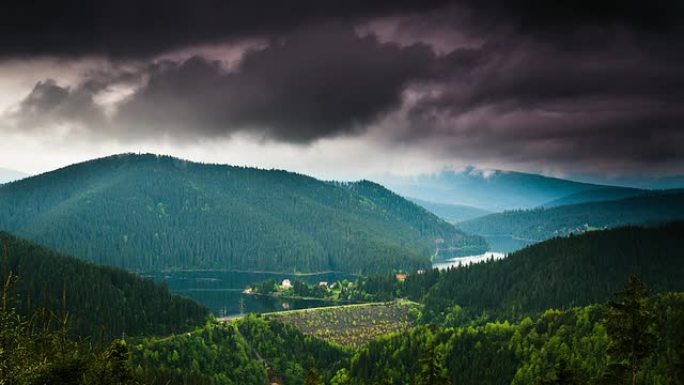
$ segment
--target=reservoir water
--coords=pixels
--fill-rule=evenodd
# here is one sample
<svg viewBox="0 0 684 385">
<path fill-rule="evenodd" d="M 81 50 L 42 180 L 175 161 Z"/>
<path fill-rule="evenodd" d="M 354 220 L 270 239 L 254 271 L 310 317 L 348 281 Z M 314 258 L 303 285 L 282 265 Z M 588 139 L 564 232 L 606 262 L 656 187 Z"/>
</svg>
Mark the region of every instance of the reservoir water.
<svg viewBox="0 0 684 385">
<path fill-rule="evenodd" d="M 531 242 L 514 238 L 509 236 L 486 236 L 485 238 L 489 245 L 491 250 L 481 254 L 452 258 L 445 260 L 436 261 L 433 263 L 433 267 L 443 270 L 453 267 L 466 266 L 473 263 L 477 263 L 492 259 L 496 260 L 504 258 L 510 253 L 525 247 L 531 244 Z"/>
<path fill-rule="evenodd" d="M 166 284 L 171 292 L 191 298 L 208 308 L 215 316 L 222 317 L 252 312 L 258 313 L 328 306 L 329 302 L 314 300 L 293 300 L 276 298 L 268 296 L 247 295 L 242 293 L 244 289 L 253 283 L 261 282 L 273 279 L 279 282 L 285 279 L 299 279 L 311 283 L 317 283 L 324 281 L 331 283 L 340 280 L 355 280 L 357 276 L 341 273 L 328 273 L 305 275 L 299 275 L 283 273 L 265 273 L 222 271 L 183 271 L 179 272 L 149 272 L 141 275 Z"/>
<path fill-rule="evenodd" d="M 316 300 L 293 300 L 243 294 L 242 291 L 251 284 L 273 279 L 280 282 L 284 279 L 301 279 L 311 283 L 317 283 L 324 281 L 330 283 L 345 279 L 352 280 L 356 279 L 355 275 L 340 273 L 328 273 L 305 275 L 299 275 L 284 273 L 268 273 L 221 271 L 183 271 L 179 272 L 157 272 L 141 274 L 158 282 L 165 282 L 171 292 L 189 297 L 209 308 L 212 313 L 219 317 L 229 316 L 252 312 L 259 313 L 329 306 L 328 302 Z M 503 236 L 501 237 L 486 237 L 491 250 L 483 254 L 460 257 L 434 263 L 433 266 L 441 269 L 452 266 L 465 265 L 478 262 L 491 258 L 497 259 L 504 258 L 506 254 L 523 247 L 530 243 Z"/>
<path fill-rule="evenodd" d="M 468 256 L 453 258 L 444 261 L 434 262 L 433 264 L 433 268 L 437 268 L 443 270 L 453 267 L 457 267 L 466 266 L 473 263 L 477 263 L 492 259 L 495 260 L 505 258 L 506 254 L 498 252 L 487 252 L 482 254 Z"/>
</svg>

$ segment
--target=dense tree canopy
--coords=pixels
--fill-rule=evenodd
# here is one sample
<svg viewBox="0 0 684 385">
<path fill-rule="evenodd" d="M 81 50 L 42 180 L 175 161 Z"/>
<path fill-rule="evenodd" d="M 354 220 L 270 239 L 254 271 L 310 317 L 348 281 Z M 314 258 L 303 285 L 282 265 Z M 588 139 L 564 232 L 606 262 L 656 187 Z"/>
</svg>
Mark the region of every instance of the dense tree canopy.
<svg viewBox="0 0 684 385">
<path fill-rule="evenodd" d="M 16 279 L 9 295 L 15 301 L 17 310 L 26 317 L 38 311 L 49 311 L 61 317 L 68 315 L 71 334 L 100 340 L 125 335 L 160 335 L 183 330 L 203 324 L 208 315 L 208 310 L 189 299 L 171 294 L 165 286 L 156 284 L 152 280 L 140 278 L 133 274 L 117 268 L 98 266 L 56 253 L 27 241 L 16 238 L 0 231 L 0 247 L 4 256 L 1 267 L 4 277 L 11 275 Z"/>
<path fill-rule="evenodd" d="M 610 361 L 609 351 L 613 338 L 600 321 L 607 309 L 601 304 L 561 311 L 549 309 L 537 318 L 525 318 L 516 323 L 500 322 L 454 328 L 431 325 L 421 326 L 408 333 L 390 336 L 373 342 L 353 356 L 348 370 L 340 373 L 344 380 L 339 384 L 397 384 L 420 383 L 427 378 L 439 379 L 442 365 L 445 370 L 447 380 L 453 384 L 472 385 L 575 384 L 584 384 L 606 380 Z M 684 293 L 668 293 L 650 300 L 647 305 L 654 313 L 656 348 L 651 355 L 645 357 L 636 374 L 639 383 L 676 384 L 681 364 L 677 349 L 684 339 Z M 618 384 L 626 382 L 606 382 L 610 384 Z"/>
<path fill-rule="evenodd" d="M 69 254 L 95 262 L 138 270 L 179 269 L 226 269 L 318 272 L 332 270 L 364 273 L 425 268 L 438 248 L 445 253 L 467 252 L 487 248 L 482 238 L 466 236 L 444 221 L 413 203 L 369 182 L 346 184 L 330 183 L 290 172 L 193 163 L 169 157 L 150 155 L 120 155 L 78 164 L 0 187 L 0 228 Z"/>
<path fill-rule="evenodd" d="M 550 308 L 568 308 L 572 306 L 581 306 L 604 301 L 620 288 L 631 274 L 637 274 L 655 292 L 684 290 L 684 222 L 652 228 L 628 227 L 587 233 L 577 236 L 558 238 L 536 244 L 511 254 L 507 258 L 449 270 L 440 274 L 434 285 L 425 290 L 427 294 L 421 299 L 425 302 L 427 316 L 439 317 L 455 305 L 459 305 L 475 316 L 485 312 L 492 317 L 500 319 L 514 319 Z M 421 293 L 420 288 L 411 288 L 414 278 L 410 277 L 404 284 L 417 294 Z M 428 277 L 417 276 L 414 281 L 429 284 L 433 281 Z"/>
</svg>

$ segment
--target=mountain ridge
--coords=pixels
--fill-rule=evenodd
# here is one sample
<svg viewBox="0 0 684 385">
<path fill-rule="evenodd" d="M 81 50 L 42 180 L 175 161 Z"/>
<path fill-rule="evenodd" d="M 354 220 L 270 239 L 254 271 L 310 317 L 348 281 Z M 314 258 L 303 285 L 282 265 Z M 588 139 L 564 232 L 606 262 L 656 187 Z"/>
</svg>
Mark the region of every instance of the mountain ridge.
<svg viewBox="0 0 684 385">
<path fill-rule="evenodd" d="M 540 241 L 557 236 L 562 236 L 594 229 L 629 225 L 656 224 L 679 220 L 684 220 L 684 192 L 678 190 L 666 191 L 660 192 L 644 192 L 643 194 L 622 199 L 605 201 L 587 202 L 547 208 L 542 207 L 526 210 L 515 210 L 492 214 L 471 220 L 459 223 L 458 227 L 463 230 L 474 234 L 487 235 L 504 235 Z"/>
<path fill-rule="evenodd" d="M 460 171 L 444 171 L 434 174 L 426 174 L 410 177 L 391 175 L 377 177 L 375 180 L 404 196 L 431 202 L 445 204 L 465 205 L 493 212 L 516 209 L 534 208 L 554 200 L 579 192 L 604 188 L 619 191 L 627 188 L 595 184 L 575 181 L 535 174 L 502 170 L 480 170 L 470 167 Z"/>
<path fill-rule="evenodd" d="M 0 187 L 0 227 L 58 250 L 99 263 L 119 266 L 134 270 L 193 269 L 260 269 L 277 265 L 277 270 L 306 272 L 336 270 L 356 273 L 389 270 L 406 270 L 428 267 L 438 238 L 462 238 L 466 236 L 445 222 L 414 204 L 381 188 L 369 196 L 363 196 L 350 188 L 292 172 L 190 162 L 176 158 L 151 154 L 120 154 L 76 164 Z M 369 198 L 391 199 L 396 210 L 406 210 L 415 217 L 411 222 Z M 421 233 L 421 225 L 435 230 L 434 234 Z"/>
</svg>

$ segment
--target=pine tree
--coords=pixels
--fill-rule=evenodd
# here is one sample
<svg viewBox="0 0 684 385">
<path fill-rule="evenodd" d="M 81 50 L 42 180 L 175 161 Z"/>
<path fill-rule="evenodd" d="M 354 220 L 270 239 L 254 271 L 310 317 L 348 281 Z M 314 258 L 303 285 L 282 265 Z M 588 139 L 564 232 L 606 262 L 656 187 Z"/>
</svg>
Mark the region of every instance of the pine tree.
<svg viewBox="0 0 684 385">
<path fill-rule="evenodd" d="M 575 368 L 570 367 L 565 359 L 561 359 L 554 367 L 553 373 L 551 378 L 542 378 L 538 381 L 538 385 L 578 385 L 581 383 L 579 379 L 579 374 Z"/>
<path fill-rule="evenodd" d="M 633 274 L 629 279 L 624 289 L 615 295 L 621 300 L 617 302 L 609 302 L 603 322 L 606 328 L 610 341 L 608 352 L 611 358 L 605 378 L 616 380 L 627 377 L 631 377 L 631 385 L 637 385 L 637 374 L 643 361 L 652 354 L 655 344 L 655 336 L 652 331 L 655 319 L 648 305 L 648 296 L 646 286 Z"/>
<path fill-rule="evenodd" d="M 416 385 L 450 385 L 450 380 L 448 379 L 446 371 L 443 366 L 441 354 L 436 350 L 434 346 L 430 346 L 421 356 L 419 359 L 420 369 L 420 373 L 416 380 Z"/>
<path fill-rule="evenodd" d="M 307 376 L 305 380 L 305 385 L 319 385 L 321 384 L 321 380 L 317 373 L 313 367 L 311 367 L 308 372 Z"/>
</svg>

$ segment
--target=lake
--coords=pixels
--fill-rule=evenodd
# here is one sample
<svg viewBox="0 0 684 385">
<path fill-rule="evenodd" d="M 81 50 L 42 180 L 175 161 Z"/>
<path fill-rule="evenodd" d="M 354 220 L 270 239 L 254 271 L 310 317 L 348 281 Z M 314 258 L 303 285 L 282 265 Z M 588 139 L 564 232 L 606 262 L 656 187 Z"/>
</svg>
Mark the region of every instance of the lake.
<svg viewBox="0 0 684 385">
<path fill-rule="evenodd" d="M 332 282 L 345 279 L 355 280 L 357 276 L 341 273 L 327 273 L 308 275 L 299 275 L 283 273 L 263 273 L 220 271 L 185 271 L 181 272 L 149 272 L 140 275 L 151 278 L 158 282 L 165 282 L 171 292 L 191 298 L 205 306 L 217 317 L 231 316 L 249 312 L 258 313 L 329 306 L 330 302 L 314 300 L 294 300 L 274 298 L 268 296 L 246 295 L 241 292 L 252 283 L 274 279 L 278 281 L 285 279 L 299 279 L 311 283 L 317 283 L 321 281 Z"/>
<path fill-rule="evenodd" d="M 473 263 L 477 263 L 485 261 L 493 258 L 495 260 L 501 259 L 506 257 L 506 253 L 496 252 L 488 252 L 481 254 L 468 256 L 453 258 L 433 263 L 433 268 L 437 268 L 443 270 L 453 267 L 466 266 Z"/>
<path fill-rule="evenodd" d="M 531 242 L 514 238 L 509 236 L 484 236 L 489 245 L 491 250 L 481 254 L 459 257 L 434 262 L 433 267 L 443 270 L 451 267 L 466 266 L 473 263 L 483 262 L 492 258 L 496 260 L 504 258 L 510 253 L 525 247 L 531 244 Z"/>
<path fill-rule="evenodd" d="M 300 279 L 310 283 L 317 283 L 323 280 L 330 283 L 340 280 L 356 280 L 356 275 L 340 273 L 326 273 L 307 275 L 299 275 L 284 273 L 268 273 L 221 271 L 184 271 L 182 272 L 156 272 L 141 274 L 158 282 L 165 282 L 173 293 L 189 297 L 202 304 L 218 317 L 229 316 L 252 312 L 259 313 L 329 306 L 329 302 L 317 300 L 298 300 L 283 299 L 266 296 L 246 295 L 241 292 L 251 284 L 272 279 L 279 281 L 286 279 Z M 497 259 L 504 258 L 505 254 L 523 247 L 529 243 L 508 237 L 486 237 L 492 251 L 483 254 L 460 257 L 434 263 L 433 267 L 444 268 L 478 262 L 493 257 Z"/>
<path fill-rule="evenodd" d="M 517 239 L 510 236 L 483 236 L 489 245 L 491 251 L 501 253 L 510 253 L 516 251 L 534 243 L 526 240 Z"/>
</svg>

